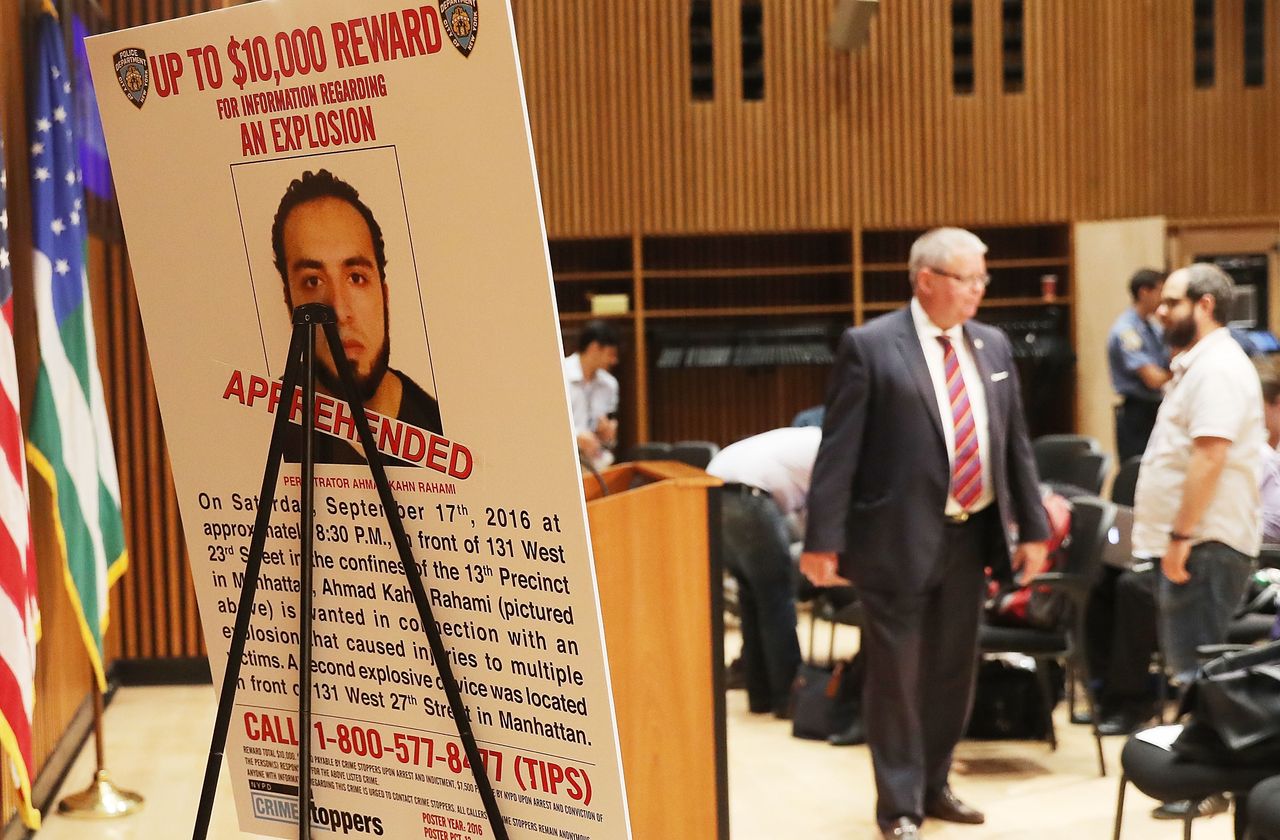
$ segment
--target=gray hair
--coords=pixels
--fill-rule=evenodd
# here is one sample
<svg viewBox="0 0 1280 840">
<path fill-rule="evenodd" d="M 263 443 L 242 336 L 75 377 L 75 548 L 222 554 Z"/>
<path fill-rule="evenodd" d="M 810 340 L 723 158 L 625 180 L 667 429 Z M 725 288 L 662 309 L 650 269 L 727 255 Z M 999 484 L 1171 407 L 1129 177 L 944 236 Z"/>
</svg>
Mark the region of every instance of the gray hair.
<svg viewBox="0 0 1280 840">
<path fill-rule="evenodd" d="M 1213 296 L 1214 304 L 1211 314 L 1217 324 L 1226 324 L 1231 318 L 1235 296 L 1235 285 L 1230 275 L 1217 266 L 1209 263 L 1196 263 L 1187 267 L 1188 278 L 1186 296 L 1193 304 L 1206 295 Z"/>
<path fill-rule="evenodd" d="M 908 267 L 911 286 L 915 287 L 918 270 L 922 268 L 936 268 L 947 263 L 957 254 L 968 253 L 986 254 L 989 248 L 979 237 L 965 229 L 953 227 L 940 227 L 928 231 L 915 240 L 910 250 Z"/>
</svg>

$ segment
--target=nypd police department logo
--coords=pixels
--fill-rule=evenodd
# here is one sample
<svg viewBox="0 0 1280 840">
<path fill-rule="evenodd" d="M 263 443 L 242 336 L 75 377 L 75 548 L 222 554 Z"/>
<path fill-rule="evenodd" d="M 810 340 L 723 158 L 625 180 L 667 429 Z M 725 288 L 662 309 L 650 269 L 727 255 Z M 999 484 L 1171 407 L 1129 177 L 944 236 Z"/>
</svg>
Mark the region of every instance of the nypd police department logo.
<svg viewBox="0 0 1280 840">
<path fill-rule="evenodd" d="M 439 0 L 439 7 L 444 27 L 451 41 L 464 57 L 468 57 L 474 48 L 478 30 L 478 0 Z"/>
<path fill-rule="evenodd" d="M 141 109 L 147 97 L 150 83 L 148 63 L 145 51 L 138 48 L 127 48 L 115 53 L 113 60 L 116 73 L 122 92 L 137 108 Z"/>
</svg>

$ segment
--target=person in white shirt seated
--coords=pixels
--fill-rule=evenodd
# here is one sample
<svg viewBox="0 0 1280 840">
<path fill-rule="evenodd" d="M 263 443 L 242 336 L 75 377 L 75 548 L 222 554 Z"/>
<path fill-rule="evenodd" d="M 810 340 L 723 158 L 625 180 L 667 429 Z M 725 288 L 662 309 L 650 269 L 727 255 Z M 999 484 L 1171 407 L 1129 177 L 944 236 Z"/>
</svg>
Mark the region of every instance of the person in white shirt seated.
<svg viewBox="0 0 1280 840">
<path fill-rule="evenodd" d="M 584 464 L 599 470 L 613 462 L 613 448 L 616 444 L 618 431 L 617 412 L 619 401 L 619 388 L 617 380 L 609 371 L 618 364 L 619 339 L 616 331 L 605 321 L 595 320 L 586 324 L 579 337 L 578 351 L 563 359 L 563 369 L 570 398 L 571 414 L 578 451 Z"/>
</svg>

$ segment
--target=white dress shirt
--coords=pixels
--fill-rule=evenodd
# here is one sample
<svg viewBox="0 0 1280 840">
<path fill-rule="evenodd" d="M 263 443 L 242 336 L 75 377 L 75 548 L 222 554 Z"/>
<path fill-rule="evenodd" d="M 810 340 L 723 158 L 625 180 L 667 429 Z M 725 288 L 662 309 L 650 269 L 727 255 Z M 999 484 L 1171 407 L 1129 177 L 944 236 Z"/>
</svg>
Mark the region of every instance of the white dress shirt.
<svg viewBox="0 0 1280 840">
<path fill-rule="evenodd" d="M 584 378 L 580 354 L 575 352 L 563 360 L 563 371 L 568 387 L 574 433 L 589 432 L 594 433 L 600 420 L 618 409 L 619 387 L 616 378 L 604 368 L 597 369 L 590 380 Z"/>
<path fill-rule="evenodd" d="M 938 338 L 944 335 L 950 339 L 956 354 L 975 422 L 981 466 L 982 493 L 970 508 L 970 513 L 982 510 L 992 503 L 995 497 L 991 466 L 988 419 L 984 383 L 960 324 L 944 331 L 932 322 L 918 300 L 912 297 L 910 308 L 916 330 L 933 383 L 950 465 L 954 471 L 955 457 L 955 430 L 949 395 L 946 385 L 943 348 Z M 944 513 L 949 516 L 965 510 L 949 491 Z"/>
</svg>

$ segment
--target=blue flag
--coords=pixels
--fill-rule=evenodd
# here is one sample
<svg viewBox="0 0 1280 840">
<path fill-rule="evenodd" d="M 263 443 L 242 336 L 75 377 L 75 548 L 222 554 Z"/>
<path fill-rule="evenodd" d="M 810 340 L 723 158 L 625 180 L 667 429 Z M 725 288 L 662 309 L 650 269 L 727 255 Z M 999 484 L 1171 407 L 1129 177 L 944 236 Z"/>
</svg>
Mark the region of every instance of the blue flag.
<svg viewBox="0 0 1280 840">
<path fill-rule="evenodd" d="M 85 25 L 78 16 L 73 16 L 72 23 L 75 63 L 75 72 L 72 81 L 76 136 L 78 140 L 78 152 L 84 187 L 90 195 L 107 200 L 114 198 L 114 192 L 104 134 L 101 123 L 84 40 L 90 33 Z"/>
</svg>

